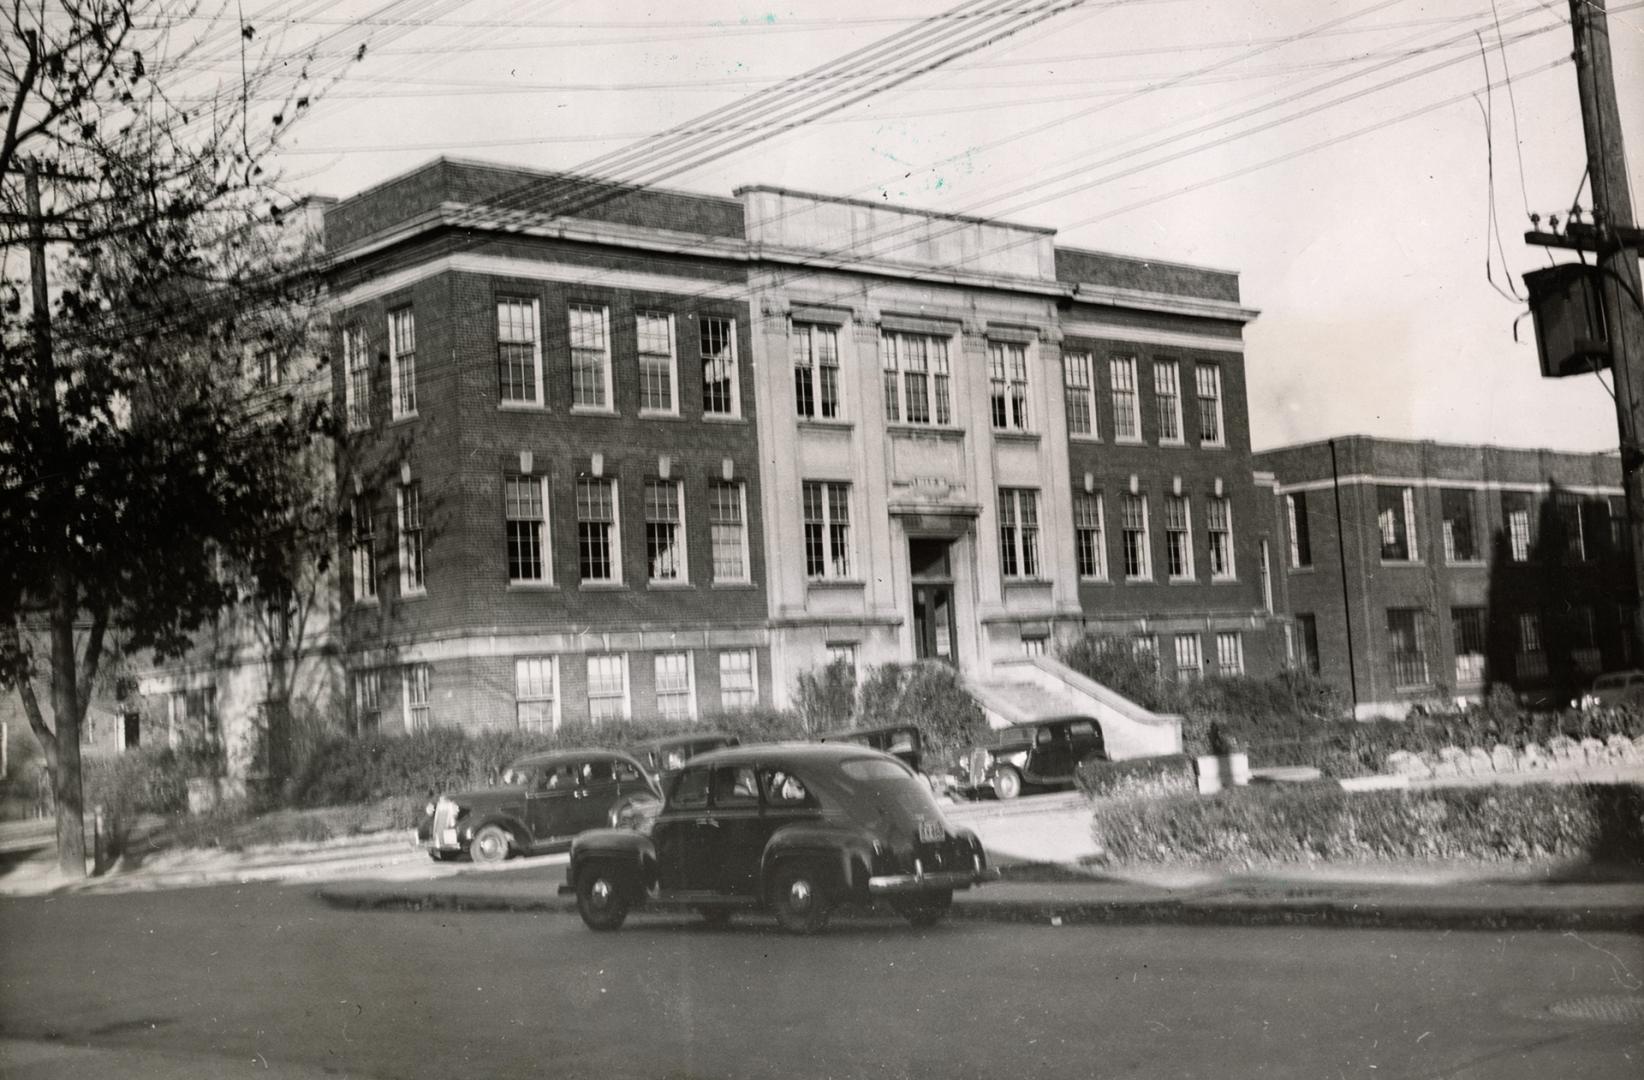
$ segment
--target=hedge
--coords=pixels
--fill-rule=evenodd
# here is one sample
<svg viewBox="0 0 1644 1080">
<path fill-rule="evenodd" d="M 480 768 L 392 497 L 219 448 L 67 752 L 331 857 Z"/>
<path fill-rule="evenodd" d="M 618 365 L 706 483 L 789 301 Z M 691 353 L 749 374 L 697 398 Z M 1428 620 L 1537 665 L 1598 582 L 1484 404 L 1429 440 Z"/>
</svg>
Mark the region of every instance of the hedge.
<svg viewBox="0 0 1644 1080">
<path fill-rule="evenodd" d="M 1538 784 L 1351 793 L 1323 784 L 1292 788 L 1240 788 L 1213 797 L 1096 803 L 1093 834 L 1114 861 L 1126 863 L 1207 862 L 1239 864 L 1309 862 L 1331 860 L 1585 860 L 1602 863 L 1644 863 L 1644 785 Z"/>
<path fill-rule="evenodd" d="M 1113 799 L 1160 798 L 1192 794 L 1198 790 L 1194 761 L 1185 754 L 1114 761 L 1088 760 L 1079 764 L 1076 774 L 1078 789 L 1092 799 Z"/>
</svg>

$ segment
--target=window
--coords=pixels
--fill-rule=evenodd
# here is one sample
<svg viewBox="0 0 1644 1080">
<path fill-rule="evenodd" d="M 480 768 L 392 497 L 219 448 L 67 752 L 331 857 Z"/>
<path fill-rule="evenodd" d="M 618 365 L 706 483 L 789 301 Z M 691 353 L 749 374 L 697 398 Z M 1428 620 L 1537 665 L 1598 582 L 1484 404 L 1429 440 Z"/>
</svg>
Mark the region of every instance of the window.
<svg viewBox="0 0 1644 1080">
<path fill-rule="evenodd" d="M 1534 541 L 1533 520 L 1533 507 L 1534 497 L 1531 493 L 1520 491 L 1502 491 L 1502 509 L 1507 528 L 1510 559 L 1514 562 L 1528 562 Z"/>
<path fill-rule="evenodd" d="M 1455 663 L 1455 681 L 1458 685 L 1482 683 L 1485 671 L 1485 610 L 1480 607 L 1458 607 L 1451 610 Z"/>
<path fill-rule="evenodd" d="M 713 770 L 711 785 L 712 799 L 716 808 L 757 807 L 759 802 L 759 787 L 754 767 L 746 765 L 720 766 Z"/>
<path fill-rule="evenodd" d="M 577 503 L 579 575 L 583 582 L 621 582 L 620 550 L 618 532 L 616 482 L 609 478 L 579 477 L 577 484 Z"/>
<path fill-rule="evenodd" d="M 1474 522 L 1474 496 L 1471 491 L 1444 489 L 1439 492 L 1442 523 L 1442 538 L 1446 562 L 1450 563 L 1479 561 L 1480 557 Z"/>
<path fill-rule="evenodd" d="M 1182 425 L 1179 365 L 1175 360 L 1154 361 L 1153 365 L 1155 398 L 1158 417 L 1159 441 L 1163 443 L 1180 443 L 1184 441 Z"/>
<path fill-rule="evenodd" d="M 1577 671 L 1584 675 L 1595 675 L 1602 667 L 1602 656 L 1598 643 L 1597 621 L 1593 607 L 1581 604 L 1569 612 L 1569 626 L 1571 645 L 1571 659 Z"/>
<path fill-rule="evenodd" d="M 700 320 L 699 344 L 703 368 L 704 392 L 704 415 L 735 417 L 740 415 L 740 393 L 735 342 L 735 325 L 732 320 L 718 317 L 705 317 Z"/>
<path fill-rule="evenodd" d="M 749 581 L 749 566 L 743 484 L 735 482 L 714 481 L 709 484 L 709 514 L 714 580 L 717 584 Z"/>
<path fill-rule="evenodd" d="M 430 664 L 420 663 L 405 666 L 402 670 L 402 684 L 404 695 L 404 713 L 406 730 L 413 732 L 428 729 L 431 725 L 430 685 L 431 675 Z"/>
<path fill-rule="evenodd" d="M 1029 579 L 1040 577 L 1040 566 L 1038 540 L 1037 491 L 1025 489 L 999 489 L 1001 563 L 1002 573 L 1006 578 Z"/>
<path fill-rule="evenodd" d="M 1104 513 L 1101 494 L 1074 494 L 1074 518 L 1076 537 L 1076 559 L 1079 576 L 1086 579 L 1101 580 L 1106 578 Z"/>
<path fill-rule="evenodd" d="M 826 647 L 828 665 L 841 664 L 845 665 L 854 678 L 857 668 L 857 644 L 850 642 L 829 642 Z"/>
<path fill-rule="evenodd" d="M 550 549 L 547 544 L 547 507 L 545 478 L 512 475 L 504 477 L 506 541 L 509 582 L 514 583 L 540 583 L 552 580 Z"/>
<path fill-rule="evenodd" d="M 1070 352 L 1064 354 L 1064 388 L 1068 430 L 1071 435 L 1097 437 L 1092 356 L 1085 352 Z"/>
<path fill-rule="evenodd" d="M 1242 635 L 1236 631 L 1230 632 L 1218 632 L 1216 636 L 1217 658 L 1217 675 L 1222 676 L 1234 676 L 1244 674 L 1244 663 L 1242 647 Z"/>
<path fill-rule="evenodd" d="M 797 416 L 807 419 L 839 419 L 840 415 L 838 332 L 835 327 L 795 322 L 790 336 Z"/>
<path fill-rule="evenodd" d="M 539 732 L 559 729 L 559 718 L 557 684 L 557 661 L 551 657 L 531 657 L 515 659 L 516 703 L 516 718 L 519 729 Z"/>
<path fill-rule="evenodd" d="M 663 582 L 684 582 L 687 578 L 685 535 L 681 516 L 682 496 L 682 482 L 669 480 L 646 480 L 645 488 L 646 545 L 649 580 Z"/>
<path fill-rule="evenodd" d="M 1269 542 L 1265 537 L 1259 540 L 1259 568 L 1260 584 L 1264 608 L 1270 615 L 1275 612 L 1270 565 L 1270 553 Z"/>
<path fill-rule="evenodd" d="M 402 595 L 421 594 L 425 589 L 424 542 L 423 520 L 420 501 L 420 481 L 398 487 L 397 491 L 399 538 L 400 587 Z"/>
<path fill-rule="evenodd" d="M 416 376 L 416 338 L 414 313 L 408 308 L 390 313 L 388 326 L 390 381 L 390 409 L 392 418 L 398 419 L 417 415 Z"/>
<path fill-rule="evenodd" d="M 353 681 L 356 733 L 362 735 L 374 733 L 380 729 L 380 671 L 373 669 L 365 669 L 354 672 Z"/>
<path fill-rule="evenodd" d="M 1557 491 L 1555 497 L 1555 505 L 1559 522 L 1564 533 L 1565 547 L 1568 558 L 1575 561 L 1586 561 L 1587 552 L 1582 511 L 1582 500 L 1580 496 L 1566 491 Z"/>
<path fill-rule="evenodd" d="M 1235 577 L 1234 547 L 1231 528 L 1231 499 L 1211 497 L 1205 501 L 1210 571 L 1213 580 L 1229 580 Z"/>
<path fill-rule="evenodd" d="M 1414 493 L 1413 488 L 1383 485 L 1377 487 L 1378 509 L 1378 526 L 1380 534 L 1380 558 L 1385 561 L 1416 561 L 1418 554 L 1414 508 Z"/>
<path fill-rule="evenodd" d="M 358 602 L 374 600 L 377 595 L 377 572 L 374 539 L 374 527 L 372 506 L 367 498 L 360 497 L 353 500 L 351 551 L 353 599 Z"/>
<path fill-rule="evenodd" d="M 952 421 L 950 398 L 950 378 L 948 341 L 942 337 L 888 332 L 881 336 L 886 422 L 925 425 L 950 425 Z"/>
<path fill-rule="evenodd" d="M 1022 636 L 1021 641 L 1024 655 L 1031 656 L 1042 656 L 1046 653 L 1047 636 Z"/>
<path fill-rule="evenodd" d="M 605 720 L 623 720 L 628 716 L 626 654 L 621 654 L 590 655 L 587 659 L 587 679 L 590 720 L 596 723 Z"/>
<path fill-rule="evenodd" d="M 514 404 L 545 405 L 539 335 L 540 311 L 538 302 L 534 300 L 504 298 L 497 301 L 497 347 L 500 402 L 505 405 Z"/>
<path fill-rule="evenodd" d="M 1203 663 L 1199 634 L 1193 634 L 1179 634 L 1174 637 L 1174 649 L 1177 680 L 1185 682 L 1196 680 L 1203 676 Z"/>
<path fill-rule="evenodd" d="M 1030 429 L 1027 380 L 1026 345 L 1017 343 L 990 342 L 988 347 L 992 425 L 995 430 L 1026 431 Z"/>
<path fill-rule="evenodd" d="M 175 747 L 183 739 L 201 738 L 212 741 L 219 739 L 220 730 L 216 707 L 214 686 L 205 686 L 194 689 L 174 691 L 168 696 L 168 742 Z M 86 739 L 90 732 L 90 724 L 82 724 L 82 740 Z"/>
<path fill-rule="evenodd" d="M 1195 369 L 1200 441 L 1200 445 L 1213 446 L 1225 445 L 1220 369 L 1217 365 L 1197 364 Z"/>
<path fill-rule="evenodd" d="M 1139 397 L 1137 391 L 1137 363 L 1134 357 L 1112 357 L 1109 362 L 1113 399 L 1115 441 L 1141 442 Z"/>
<path fill-rule="evenodd" d="M 672 316 L 665 313 L 641 312 L 636 315 L 636 331 L 639 366 L 640 396 L 640 412 L 678 414 L 675 337 Z"/>
<path fill-rule="evenodd" d="M 1158 639 L 1156 634 L 1148 633 L 1136 634 L 1131 640 L 1133 657 L 1150 659 L 1153 667 L 1157 668 L 1159 653 Z"/>
<path fill-rule="evenodd" d="M 1518 616 L 1519 650 L 1515 664 L 1517 676 L 1522 679 L 1534 679 L 1545 678 L 1548 673 L 1547 659 L 1543 649 L 1540 618 L 1537 613 L 1522 613 Z"/>
<path fill-rule="evenodd" d="M 604 306 L 573 304 L 568 306 L 568 326 L 572 371 L 572 408 L 609 411 L 613 409 L 609 339 L 607 329 L 608 313 Z"/>
<path fill-rule="evenodd" d="M 370 427 L 369 399 L 370 395 L 370 358 L 366 335 L 362 329 L 356 326 L 345 329 L 343 336 L 343 347 L 346 373 L 345 386 L 345 405 L 348 429 L 352 432 Z"/>
<path fill-rule="evenodd" d="M 1165 525 L 1167 545 L 1167 572 L 1170 579 L 1185 579 L 1193 577 L 1194 572 L 1190 525 L 1190 507 L 1188 498 L 1184 496 L 1165 496 Z"/>
<path fill-rule="evenodd" d="M 744 650 L 719 653 L 719 669 L 722 707 L 728 709 L 746 708 L 757 705 L 758 699 L 757 676 L 753 651 Z"/>
<path fill-rule="evenodd" d="M 1122 536 L 1125 577 L 1130 580 L 1151 579 L 1150 550 L 1148 514 L 1146 497 L 1139 494 L 1126 494 L 1123 499 Z"/>
<path fill-rule="evenodd" d="M 1296 492 L 1285 496 L 1289 531 L 1289 549 L 1290 567 L 1295 569 L 1311 567 L 1312 560 L 1307 492 Z"/>
<path fill-rule="evenodd" d="M 807 578 L 849 578 L 851 573 L 849 506 L 849 484 L 807 481 L 803 485 L 803 517 L 805 541 L 806 572 Z"/>
<path fill-rule="evenodd" d="M 1297 657 L 1298 667 L 1303 670 L 1315 675 L 1320 674 L 1320 659 L 1316 616 L 1312 614 L 1299 614 L 1295 616 Z"/>
<path fill-rule="evenodd" d="M 654 661 L 657 709 L 660 716 L 674 720 L 689 720 L 695 715 L 695 700 L 692 667 L 689 652 L 656 654 Z"/>
<path fill-rule="evenodd" d="M 1402 688 L 1428 685 L 1429 677 L 1425 647 L 1424 620 L 1420 609 L 1387 609 L 1386 622 L 1390 659 L 1395 687 Z"/>
<path fill-rule="evenodd" d="M 1615 552 L 1625 552 L 1629 550 L 1628 523 L 1624 496 L 1609 496 L 1606 500 L 1608 516 L 1610 551 Z"/>
</svg>

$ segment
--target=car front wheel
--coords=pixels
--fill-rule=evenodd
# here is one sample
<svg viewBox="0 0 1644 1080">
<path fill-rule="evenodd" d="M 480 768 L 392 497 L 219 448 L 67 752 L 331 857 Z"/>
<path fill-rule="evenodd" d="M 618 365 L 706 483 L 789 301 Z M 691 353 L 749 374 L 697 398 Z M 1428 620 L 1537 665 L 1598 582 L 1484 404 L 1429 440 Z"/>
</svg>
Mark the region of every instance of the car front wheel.
<svg viewBox="0 0 1644 1080">
<path fill-rule="evenodd" d="M 1017 798 L 1022 792 L 1022 781 L 1020 773 L 1012 767 L 1006 766 L 998 769 L 993 782 L 993 786 L 996 797 L 1002 800 L 1009 800 Z"/>
<path fill-rule="evenodd" d="M 630 901 L 622 876 L 608 868 L 595 866 L 584 871 L 577 881 L 577 895 L 578 911 L 586 926 L 595 931 L 614 931 L 622 926 L 629 911 Z"/>
<path fill-rule="evenodd" d="M 508 833 L 498 825 L 487 825 L 476 832 L 470 844 L 470 859 L 477 864 L 497 864 L 507 859 L 510 852 L 510 839 Z"/>
<path fill-rule="evenodd" d="M 793 863 L 780 867 L 773 880 L 769 899 L 779 924 L 783 929 L 795 934 L 813 934 L 826 927 L 830 913 L 830 904 L 823 882 L 812 866 L 802 863 Z"/>
<path fill-rule="evenodd" d="M 893 904 L 894 909 L 913 926 L 917 928 L 924 928 L 932 926 L 941 921 L 951 908 L 953 899 L 953 890 L 941 890 L 912 896 L 898 898 Z"/>
</svg>

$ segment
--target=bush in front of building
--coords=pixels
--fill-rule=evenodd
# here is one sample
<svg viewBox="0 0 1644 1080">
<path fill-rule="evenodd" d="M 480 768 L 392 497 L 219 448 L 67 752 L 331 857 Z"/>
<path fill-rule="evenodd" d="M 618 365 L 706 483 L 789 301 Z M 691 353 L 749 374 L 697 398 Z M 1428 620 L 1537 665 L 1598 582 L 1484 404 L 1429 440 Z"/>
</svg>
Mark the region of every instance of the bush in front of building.
<svg viewBox="0 0 1644 1080">
<path fill-rule="evenodd" d="M 1644 785 L 1534 784 L 1349 793 L 1332 784 L 1229 789 L 1220 796 L 1101 802 L 1095 806 L 1092 830 L 1112 861 L 1123 863 L 1212 863 L 1241 866 L 1322 861 L 1429 860 L 1541 861 L 1576 860 L 1607 864 L 1644 862 Z"/>
<path fill-rule="evenodd" d="M 1087 634 L 1063 645 L 1058 650 L 1059 659 L 1074 670 L 1143 707 L 1156 712 L 1175 712 L 1174 686 L 1162 678 L 1156 656 L 1150 651 L 1138 648 L 1134 640 L 1108 635 Z"/>
<path fill-rule="evenodd" d="M 1194 760 L 1186 754 L 1177 754 L 1115 761 L 1087 760 L 1079 764 L 1075 774 L 1078 787 L 1090 799 L 1158 799 L 1193 794 L 1198 790 Z"/>
<path fill-rule="evenodd" d="M 871 669 L 860 687 L 853 727 L 869 727 L 906 724 L 918 726 L 924 743 L 924 769 L 928 772 L 951 766 L 958 755 L 985 738 L 989 729 L 983 711 L 965 687 L 957 671 L 950 665 L 935 660 L 906 664 L 884 664 Z"/>
</svg>

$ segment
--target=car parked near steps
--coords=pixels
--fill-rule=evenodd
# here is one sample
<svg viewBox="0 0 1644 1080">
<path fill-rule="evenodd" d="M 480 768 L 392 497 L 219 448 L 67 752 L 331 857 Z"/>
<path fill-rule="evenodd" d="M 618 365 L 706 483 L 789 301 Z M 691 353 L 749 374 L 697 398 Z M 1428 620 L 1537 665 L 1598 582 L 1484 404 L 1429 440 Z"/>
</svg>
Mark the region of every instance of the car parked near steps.
<svg viewBox="0 0 1644 1080">
<path fill-rule="evenodd" d="M 992 742 L 973 748 L 967 760 L 968 785 L 972 795 L 990 791 L 1001 800 L 1013 799 L 1030 789 L 1066 789 L 1075 786 L 1078 765 L 1087 759 L 1108 760 L 1100 723 L 1088 716 L 1068 716 L 1016 725 L 996 732 Z"/>
<path fill-rule="evenodd" d="M 516 853 L 533 854 L 564 846 L 582 831 L 643 817 L 646 806 L 660 804 L 660 789 L 638 761 L 625 754 L 607 750 L 588 749 L 546 752 L 522 757 L 503 770 L 498 785 L 444 795 L 429 803 L 418 829 L 419 841 L 436 861 L 468 855 L 476 863 L 497 863 Z"/>
<path fill-rule="evenodd" d="M 723 922 L 736 911 L 771 910 L 786 930 L 803 934 L 821 930 L 837 905 L 885 900 L 916 926 L 932 925 L 946 915 L 955 892 L 997 877 L 974 833 L 949 825 L 926 785 L 906 764 L 886 754 L 847 744 L 777 744 L 716 751 L 688 762 L 669 788 L 664 805 L 646 832 L 606 829 L 584 833 L 573 843 L 565 893 L 575 895 L 582 920 L 593 930 L 616 930 L 637 905 L 694 908 L 712 922 Z"/>
</svg>

